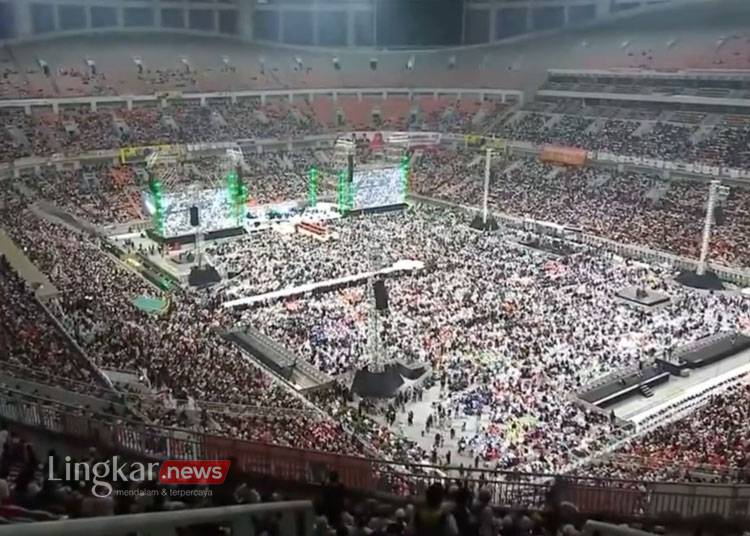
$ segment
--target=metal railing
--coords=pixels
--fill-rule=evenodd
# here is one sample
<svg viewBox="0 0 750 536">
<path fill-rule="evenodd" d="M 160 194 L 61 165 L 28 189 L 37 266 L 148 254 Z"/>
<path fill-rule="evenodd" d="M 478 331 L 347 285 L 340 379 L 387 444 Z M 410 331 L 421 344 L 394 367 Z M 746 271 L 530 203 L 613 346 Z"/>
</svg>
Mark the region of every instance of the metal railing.
<svg viewBox="0 0 750 536">
<path fill-rule="evenodd" d="M 136 533 L 140 536 L 174 536 L 178 527 L 207 524 L 215 524 L 229 527 L 231 536 L 251 536 L 256 534 L 256 519 L 264 518 L 270 514 L 277 518 L 278 532 L 281 536 L 312 536 L 314 515 L 311 501 L 290 501 L 283 502 L 149 513 L 118 515 L 115 520 L 111 517 L 103 517 L 25 524 L 15 524 L 0 527 L 0 536 L 118 536 Z"/>
<path fill-rule="evenodd" d="M 608 239 L 589 234 L 579 232 L 574 234 L 573 241 L 586 245 L 603 249 L 624 257 L 637 259 L 659 264 L 666 264 L 680 269 L 695 270 L 698 263 L 698 259 L 693 259 L 646 247 L 633 244 L 624 244 Z M 745 287 L 750 285 L 750 270 L 710 263 L 710 269 L 714 271 L 719 278 Z M 476 213 L 480 208 L 450 201 L 417 194 L 409 194 L 413 200 L 423 203 L 462 210 L 469 213 Z M 513 228 L 526 230 L 526 225 L 537 224 L 534 220 L 527 220 L 497 211 L 491 210 L 492 214 L 496 219 Z"/>
<path fill-rule="evenodd" d="M 686 516 L 712 514 L 726 518 L 737 516 L 750 517 L 750 486 L 694 483 L 669 483 L 623 479 L 449 467 L 391 461 L 301 449 L 214 436 L 202 433 L 156 426 L 120 419 L 109 419 L 93 414 L 72 414 L 63 407 L 48 406 L 26 399 L 15 399 L 0 391 L 0 417 L 34 428 L 85 441 L 108 450 L 160 460 L 175 459 L 232 459 L 240 472 L 270 480 L 306 484 L 322 484 L 330 471 L 337 470 L 342 481 L 349 489 L 369 493 L 376 492 L 405 497 L 420 496 L 432 482 L 439 481 L 448 485 L 458 478 L 474 488 L 487 487 L 496 504 L 512 507 L 541 508 L 545 507 L 553 481 L 563 482 L 559 495 L 561 499 L 575 504 L 581 513 L 612 513 L 635 517 L 673 513 Z"/>
</svg>

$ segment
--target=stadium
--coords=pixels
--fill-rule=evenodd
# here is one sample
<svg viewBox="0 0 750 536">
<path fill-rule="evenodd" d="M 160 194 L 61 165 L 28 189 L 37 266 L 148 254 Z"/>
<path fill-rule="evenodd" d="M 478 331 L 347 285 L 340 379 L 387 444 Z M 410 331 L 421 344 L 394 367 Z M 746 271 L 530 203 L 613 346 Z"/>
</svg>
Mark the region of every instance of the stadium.
<svg viewBox="0 0 750 536">
<path fill-rule="evenodd" d="M 0 536 L 221 535 L 441 536 L 733 534 L 750 531 L 750 3 L 741 0 L 255 0 L 0 0 Z"/>
</svg>

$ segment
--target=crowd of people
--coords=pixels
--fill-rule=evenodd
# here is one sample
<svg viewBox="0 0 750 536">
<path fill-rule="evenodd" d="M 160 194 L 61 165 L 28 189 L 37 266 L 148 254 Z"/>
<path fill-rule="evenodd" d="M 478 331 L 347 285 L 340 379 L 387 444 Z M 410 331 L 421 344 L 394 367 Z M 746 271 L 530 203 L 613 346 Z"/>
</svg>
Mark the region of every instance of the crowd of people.
<svg viewBox="0 0 750 536">
<path fill-rule="evenodd" d="M 231 465 L 222 484 L 215 486 L 180 486 L 163 484 L 146 472 L 135 480 L 112 477 L 115 466 L 112 458 L 94 447 L 71 453 L 52 449 L 43 454 L 31 439 L 0 425 L 0 519 L 3 524 L 62 520 L 142 513 L 171 512 L 218 506 L 250 505 L 279 502 L 305 496 L 302 491 L 280 492 L 272 482 L 255 482 Z M 487 487 L 459 480 L 432 483 L 412 502 L 401 505 L 372 498 L 359 498 L 340 481 L 338 473 L 332 471 L 322 484 L 310 489 L 313 511 L 312 535 L 324 536 L 578 536 L 585 520 L 566 511 L 564 501 L 557 497 L 552 486 L 545 511 L 529 511 L 494 502 L 491 490 Z M 253 517 L 253 530 L 265 535 L 281 534 L 286 527 L 279 516 L 269 513 Z M 66 472 L 66 463 L 102 475 L 98 481 L 112 487 L 112 493 L 107 496 L 94 495 L 91 479 L 76 479 L 73 471 Z M 224 533 L 223 522 L 180 527 L 180 534 L 187 536 L 218 536 Z"/>
<path fill-rule="evenodd" d="M 708 183 L 676 179 L 668 181 L 658 175 L 589 167 L 563 168 L 520 156 L 506 164 L 501 161 L 495 164 L 489 192 L 490 208 L 515 216 L 577 227 L 588 233 L 620 242 L 641 245 L 694 258 L 698 257 L 708 195 Z M 481 206 L 483 195 L 483 179 L 478 169 L 470 166 L 475 156 L 471 153 L 443 152 L 424 156 L 412 175 L 411 184 L 414 191 L 424 195 L 441 198 L 468 205 Z M 726 218 L 713 228 L 710 259 L 719 264 L 747 266 L 750 260 L 742 238 L 750 231 L 750 196 L 744 187 L 733 186 L 727 199 L 719 204 Z"/>
<path fill-rule="evenodd" d="M 272 103 L 262 106 L 252 100 L 235 104 L 218 104 L 204 107 L 188 104 L 178 104 L 163 108 L 105 109 L 94 111 L 87 108 L 65 108 L 57 115 L 47 112 L 34 112 L 29 116 L 22 110 L 3 111 L 0 115 L 6 128 L 0 133 L 0 161 L 8 161 L 30 156 L 48 156 L 59 153 L 74 155 L 96 150 L 117 149 L 124 146 L 138 146 L 162 144 L 229 141 L 262 138 L 291 138 L 322 133 L 324 127 L 318 121 L 309 106 Z M 12 126 L 16 129 L 12 134 L 9 130 Z"/>
<path fill-rule="evenodd" d="M 433 209 L 414 209 L 397 215 L 370 217 L 357 223 L 357 239 L 378 249 L 388 258 L 400 257 L 406 248 L 431 268 L 408 277 L 389 278 L 390 309 L 382 321 L 383 352 L 390 358 L 431 362 L 437 374 L 444 375 L 449 394 L 441 403 L 450 413 L 466 421 L 478 420 L 474 430 L 463 433 L 465 449 L 492 463 L 493 468 L 558 471 L 618 436 L 608 419 L 587 413 L 566 401 L 567 395 L 594 378 L 660 356 L 685 343 L 734 326 L 747 314 L 747 304 L 740 298 L 724 296 L 697 296 L 663 282 L 670 274 L 582 253 L 561 264 L 508 245 L 502 238 L 477 235 L 459 225 L 460 216 Z M 295 297 L 236 313 L 240 321 L 260 329 L 330 374 L 343 373 L 367 364 L 367 320 L 370 307 L 368 290 L 365 286 Z M 672 298 L 672 306 L 651 317 L 615 304 L 618 289 L 655 280 Z M 330 279 L 323 265 L 309 276 Z M 613 311 L 604 318 L 601 311 Z"/>
<path fill-rule="evenodd" d="M 159 291 L 131 272 L 113 262 L 97 244 L 86 240 L 68 227 L 35 216 L 14 192 L 5 192 L 1 226 L 42 272 L 47 273 L 60 295 L 50 303 L 62 316 L 62 322 L 98 368 L 130 371 L 146 375 L 156 391 L 167 390 L 174 399 L 225 403 L 267 408 L 280 407 L 291 409 L 304 407 L 303 403 L 244 357 L 239 350 L 221 337 L 215 328 L 227 325 L 220 309 L 206 308 L 194 295 L 172 296 L 169 315 L 155 319 L 147 317 L 130 303 L 136 296 L 156 296 Z M 360 452 L 361 445 L 335 423 L 324 418 L 291 418 L 255 412 L 225 413 L 218 411 L 208 421 L 195 423 L 199 429 L 245 439 L 253 439 L 293 446 L 340 452 Z M 152 424 L 171 425 L 175 423 L 159 421 Z"/>
<path fill-rule="evenodd" d="M 269 101 L 262 105 L 257 99 L 246 99 L 233 103 L 212 103 L 204 107 L 193 103 L 175 103 L 162 108 L 104 109 L 93 111 L 87 108 L 64 108 L 58 115 L 34 110 L 29 116 L 21 110 L 2 111 L 3 124 L 16 128 L 11 132 L 7 127 L 0 137 L 0 160 L 6 161 L 28 156 L 46 156 L 57 153 L 78 154 L 86 151 L 158 144 L 232 141 L 261 138 L 291 139 L 347 127 L 347 120 L 337 127 L 315 110 L 315 104 L 304 101 Z M 409 129 L 456 133 L 472 133 L 490 128 L 491 133 L 507 138 L 541 144 L 550 143 L 615 154 L 736 168 L 743 168 L 750 137 L 750 127 L 717 123 L 709 127 L 705 134 L 694 137 L 700 126 L 656 120 L 644 124 L 641 120 L 582 115 L 588 108 L 581 108 L 578 113 L 553 114 L 525 109 L 499 124 L 495 119 L 495 111 L 485 103 L 486 111 L 481 125 L 473 125 L 479 109 L 471 111 L 452 105 L 450 101 L 438 101 L 443 105 L 421 117 L 410 118 Z M 370 123 L 377 128 L 388 128 L 388 125 Z"/>
<path fill-rule="evenodd" d="M 209 246 L 206 252 L 221 273 L 234 275 L 210 293 L 172 293 L 167 314 L 149 318 L 131 304 L 134 297 L 164 295 L 103 252 L 101 239 L 82 234 L 31 209 L 27 195 L 50 202 L 84 220 L 99 225 L 145 218 L 139 203 L 144 181 L 133 167 L 98 164 L 75 170 L 43 168 L 0 193 L 0 226 L 61 293 L 47 305 L 91 361 L 87 361 L 51 320 L 27 284 L 0 259 L 0 360 L 12 372 L 42 370 L 34 380 L 113 401 L 129 409 L 111 417 L 285 446 L 356 455 L 373 452 L 406 462 L 460 463 L 493 469 L 544 472 L 575 470 L 593 476 L 685 480 L 703 467 L 712 479 L 734 482 L 745 479 L 747 436 L 742 425 L 750 399 L 746 385 L 733 388 L 685 419 L 649 433 L 602 462 L 580 464 L 627 433 L 610 418 L 570 403 L 569 395 L 594 378 L 659 357 L 688 342 L 737 326 L 750 312 L 744 299 L 728 294 L 693 294 L 667 281 L 672 274 L 665 268 L 639 265 L 582 249 L 564 260 L 554 260 L 511 243 L 505 235 L 482 235 L 466 228 L 462 212 L 416 206 L 399 213 L 332 220 L 326 224 L 335 238 L 324 242 L 302 235 L 265 231 Z M 629 171 L 556 167 L 531 158 L 515 157 L 495 166 L 490 188 L 490 207 L 513 216 L 575 226 L 602 238 L 698 257 L 707 184 Z M 352 405 L 346 394 L 336 389 L 314 396 L 315 409 L 219 335 L 221 329 L 251 324 L 324 372 L 343 380 L 370 362 L 371 288 L 361 283 L 228 311 L 218 306 L 227 296 L 250 296 L 388 267 L 398 260 L 421 261 L 424 269 L 387 278 L 391 306 L 378 322 L 384 358 L 429 363 L 442 389 L 435 419 L 448 424 L 450 444 L 436 436 L 432 451 L 394 427 L 395 412 L 410 413 L 408 399 L 386 411 L 390 427 Z M 64 110 L 55 118 L 7 112 L 7 128 L 0 142 L 0 159 L 153 143 L 220 141 L 264 137 L 290 138 L 324 132 L 309 105 L 249 102 L 125 110 Z M 526 113 L 495 130 L 504 137 L 649 157 L 738 166 L 750 138 L 749 129 L 721 127 L 701 141 L 690 141 L 698 127 L 659 121 L 637 136 L 638 120 Z M 482 165 L 473 152 L 427 150 L 413 163 L 410 186 L 415 193 L 475 206 L 482 204 Z M 304 197 L 309 167 L 321 163 L 313 152 L 252 155 L 241 165 L 250 200 L 258 205 Z M 221 158 L 207 158 L 181 164 L 167 236 L 189 230 L 188 207 L 199 204 L 205 220 L 229 227 L 219 189 L 201 204 L 196 191 L 227 171 Z M 750 230 L 750 198 L 744 188 L 732 187 L 712 236 L 711 261 L 748 267 L 750 260 L 744 240 Z M 670 294 L 672 304 L 651 316 L 619 305 L 614 296 L 622 287 L 645 284 Z M 163 408 L 149 398 L 113 392 L 101 382 L 102 369 L 132 372 L 175 403 Z M 425 119 L 424 128 L 469 132 L 473 114 L 456 109 L 450 114 L 435 112 Z M 59 490 L 34 491 L 33 478 L 23 486 L 13 485 L 13 499 L 28 508 L 42 492 L 59 500 Z M 333 522 L 328 518 L 319 526 L 352 535 L 359 521 Z M 176 408 L 188 400 L 198 408 L 193 414 Z M 421 437 L 437 432 L 431 416 Z M 399 515 L 401 533 L 410 525 Z"/>
<path fill-rule="evenodd" d="M 92 371 L 85 368 L 72 350 L 70 342 L 60 335 L 40 304 L 35 301 L 33 291 L 13 270 L 5 257 L 0 257 L 0 277 L 2 281 L 0 288 L 0 317 L 2 321 L 0 325 L 0 353 L 5 366 L 18 366 L 48 370 L 55 370 L 61 379 L 71 379 L 87 383 L 91 381 Z"/>
<path fill-rule="evenodd" d="M 646 435 L 631 442 L 614 454 L 583 468 L 580 472 L 587 475 L 658 481 L 677 481 L 736 482 L 747 483 L 750 479 L 750 460 L 747 447 L 750 440 L 744 421 L 750 408 L 750 384 L 744 381 L 710 398 L 705 405 L 686 417 L 650 431 Z"/>
<path fill-rule="evenodd" d="M 560 402 L 565 394 L 592 378 L 679 344 L 733 325 L 744 311 L 741 303 L 717 297 L 697 299 L 685 294 L 680 301 L 693 315 L 682 318 L 682 330 L 661 326 L 659 317 L 644 319 L 617 316 L 610 323 L 599 323 L 600 331 L 575 331 L 564 311 L 589 312 L 594 319 L 616 288 L 648 277 L 632 268 L 610 267 L 607 260 L 583 257 L 573 265 L 553 266 L 529 254 L 510 250 L 501 239 L 480 239 L 460 226 L 460 214 L 431 209 L 417 208 L 394 215 L 351 218 L 327 223 L 337 238 L 324 243 L 305 236 L 262 232 L 211 246 L 207 253 L 223 271 L 237 273 L 215 296 L 247 296 L 361 273 L 402 260 L 421 260 L 427 267 L 423 272 L 390 278 L 392 312 L 383 322 L 384 349 L 390 357 L 414 361 L 430 361 L 446 379 L 451 414 L 476 417 L 476 429 L 463 435 L 462 450 L 501 468 L 559 471 L 615 435 L 608 421 Z M 213 325 L 248 323 L 288 346 L 322 370 L 337 377 L 366 364 L 368 292 L 360 286 L 266 304 L 233 315 L 206 309 L 200 299 L 187 296 L 176 302 L 168 318 L 146 324 L 129 302 L 135 296 L 153 294 L 155 290 L 113 265 L 94 244 L 79 240 L 71 230 L 33 215 L 12 191 L 4 197 L 9 206 L 3 224 L 14 240 L 63 292 L 55 304 L 66 326 L 99 367 L 145 371 L 155 388 L 168 388 L 175 398 L 262 406 L 290 404 L 281 387 L 269 383 L 209 329 Z M 699 183 L 675 182 L 655 205 L 644 195 L 659 183 L 659 177 L 582 169 L 562 170 L 530 160 L 512 160 L 493 191 L 494 206 L 517 215 L 542 218 L 557 213 L 557 222 L 572 223 L 610 238 L 695 254 L 695 249 L 681 249 L 680 233 L 673 231 L 702 200 Z M 482 184 L 470 164 L 471 153 L 425 153 L 411 181 L 418 192 L 445 196 L 476 205 Z M 285 435 L 269 431 L 276 425 L 256 426 L 257 416 L 220 413 L 197 425 L 222 430 L 234 436 L 297 445 L 304 426 L 282 416 L 268 422 L 285 423 Z M 44 180 L 25 180 L 26 190 L 66 207 L 77 205 L 108 219 L 96 203 L 82 203 L 71 176 L 51 175 Z M 258 170 L 296 177 L 298 188 L 305 181 L 296 164 L 304 165 L 312 155 L 271 155 L 252 161 Z M 716 245 L 742 234 L 744 191 L 739 190 L 726 202 L 732 228 L 718 228 Z M 320 437 L 306 436 L 310 448 L 346 433 L 319 422 Z M 277 181 L 256 180 L 258 186 L 272 182 L 269 197 L 289 195 Z M 727 244 L 720 260 L 741 262 L 742 257 Z M 537 394 L 525 400 L 514 394 L 532 385 Z M 580 294 L 556 291 L 572 284 L 588 289 Z M 555 337 L 568 333 L 568 351 L 557 347 Z M 486 274 L 484 257 L 504 260 Z M 239 377 L 257 389 L 233 391 Z M 153 423 L 177 425 L 173 414 L 160 420 L 156 414 Z M 485 358 L 491 354 L 516 356 L 519 362 Z M 545 383 L 547 367 L 555 368 L 555 385 Z M 693 223 L 691 244 L 698 241 L 700 223 Z M 358 452 L 359 445 L 343 442 L 345 452 Z M 567 433 L 559 437 L 548 429 L 562 425 Z M 652 341 L 631 334 L 651 331 Z M 556 454 L 550 441 L 566 443 Z M 537 317 L 551 322 L 554 327 L 529 320 Z M 570 355 L 570 363 L 558 360 L 562 352 Z M 534 417 L 546 407 L 547 420 Z M 728 307 L 726 315 L 717 315 L 717 307 Z M 610 354 L 613 345 L 618 349 L 616 362 Z"/>
<path fill-rule="evenodd" d="M 744 126 L 713 125 L 707 135 L 692 139 L 699 129 L 697 125 L 680 124 L 675 122 L 655 121 L 645 124 L 637 119 L 618 119 L 570 114 L 549 114 L 536 111 L 523 111 L 492 130 L 495 134 L 511 139 L 531 142 L 535 144 L 549 144 L 567 146 L 621 155 L 691 163 L 740 169 L 744 169 L 750 140 L 750 128 Z M 588 112 L 588 108 L 580 108 L 579 113 Z"/>
</svg>

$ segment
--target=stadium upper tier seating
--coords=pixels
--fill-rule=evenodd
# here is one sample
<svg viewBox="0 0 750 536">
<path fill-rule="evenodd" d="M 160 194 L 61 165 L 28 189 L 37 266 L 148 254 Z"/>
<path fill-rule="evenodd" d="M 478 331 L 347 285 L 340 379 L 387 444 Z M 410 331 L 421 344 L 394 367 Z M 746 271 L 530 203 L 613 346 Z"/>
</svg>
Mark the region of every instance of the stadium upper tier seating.
<svg viewBox="0 0 750 536">
<path fill-rule="evenodd" d="M 204 39 L 174 35 L 118 35 L 68 38 L 14 45 L 0 51 L 0 94 L 8 98 L 97 94 L 148 94 L 158 91 L 220 91 L 255 88 L 260 89 L 362 87 L 483 87 L 528 88 L 542 82 L 548 68 L 610 68 L 617 67 L 663 69 L 707 68 L 734 69 L 750 68 L 750 45 L 747 36 L 750 8 L 745 1 L 723 2 L 721 11 L 709 3 L 652 14 L 645 14 L 597 28 L 564 32 L 512 44 L 442 51 L 377 53 L 377 70 L 369 68 L 373 53 L 342 50 L 279 48 L 244 44 L 230 40 Z M 42 74 L 39 60 L 46 62 L 52 72 L 49 78 Z M 96 64 L 96 74 L 92 74 L 85 57 Z M 135 60 L 137 56 L 145 71 L 139 74 Z M 412 56 L 416 59 L 412 70 L 405 67 Z M 333 66 L 333 56 L 339 59 L 340 71 Z M 181 58 L 187 59 L 190 73 Z"/>
</svg>

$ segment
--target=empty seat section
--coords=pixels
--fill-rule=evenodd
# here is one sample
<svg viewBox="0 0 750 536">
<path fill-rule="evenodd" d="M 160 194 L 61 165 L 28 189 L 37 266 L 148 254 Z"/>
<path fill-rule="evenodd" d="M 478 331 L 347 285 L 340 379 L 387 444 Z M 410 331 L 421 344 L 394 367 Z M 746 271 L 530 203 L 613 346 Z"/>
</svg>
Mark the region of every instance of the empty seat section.
<svg viewBox="0 0 750 536">
<path fill-rule="evenodd" d="M 313 108 L 315 116 L 319 123 L 326 125 L 330 125 L 335 123 L 334 110 L 333 103 L 331 97 L 327 95 L 314 95 Z"/>
<path fill-rule="evenodd" d="M 408 97 L 390 97 L 381 104 L 382 118 L 385 122 L 401 125 L 405 123 L 408 117 L 412 102 Z"/>
<path fill-rule="evenodd" d="M 373 100 L 364 98 L 359 102 L 356 97 L 347 96 L 345 97 L 339 97 L 339 104 L 344 113 L 347 122 L 354 128 L 367 128 L 371 124 L 373 104 Z"/>
</svg>

